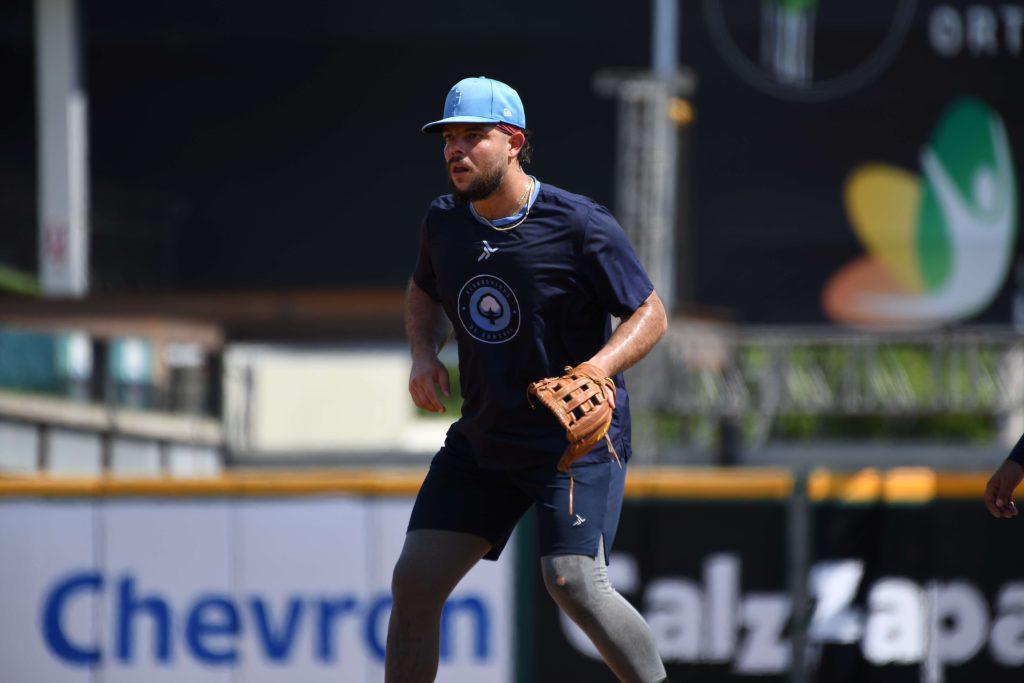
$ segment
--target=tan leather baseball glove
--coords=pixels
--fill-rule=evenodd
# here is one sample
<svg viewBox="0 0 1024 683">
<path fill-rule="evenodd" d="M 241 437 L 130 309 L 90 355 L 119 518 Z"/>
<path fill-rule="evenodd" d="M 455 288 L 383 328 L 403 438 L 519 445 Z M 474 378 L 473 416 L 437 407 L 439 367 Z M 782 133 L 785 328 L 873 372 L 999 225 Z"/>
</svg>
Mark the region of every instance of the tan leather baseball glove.
<svg viewBox="0 0 1024 683">
<path fill-rule="evenodd" d="M 613 394 L 615 390 L 614 381 L 595 365 L 583 363 L 574 368 L 566 366 L 563 376 L 542 379 L 530 384 L 527 391 L 528 397 L 533 397 L 550 410 L 565 429 L 568 446 L 561 456 L 557 468 L 563 472 L 570 472 L 573 463 L 584 456 L 603 438 L 607 441 L 610 451 L 621 466 L 621 462 L 607 434 L 612 418 L 613 410 L 604 389 Z M 573 481 L 570 475 L 570 497 L 569 514 L 572 515 L 572 497 Z"/>
</svg>

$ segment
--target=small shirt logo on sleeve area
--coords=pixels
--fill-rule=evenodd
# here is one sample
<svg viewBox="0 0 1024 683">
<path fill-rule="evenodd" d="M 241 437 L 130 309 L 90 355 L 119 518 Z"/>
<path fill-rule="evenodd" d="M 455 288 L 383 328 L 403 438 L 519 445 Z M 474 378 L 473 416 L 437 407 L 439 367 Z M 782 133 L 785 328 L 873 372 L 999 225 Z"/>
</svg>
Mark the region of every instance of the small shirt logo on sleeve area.
<svg viewBox="0 0 1024 683">
<path fill-rule="evenodd" d="M 491 275 L 482 274 L 470 278 L 461 288 L 458 299 L 458 312 L 460 320 L 466 330 L 474 339 L 486 343 L 496 344 L 508 341 L 516 335 L 519 329 L 521 317 L 519 303 L 512 289 L 501 279 Z"/>
</svg>

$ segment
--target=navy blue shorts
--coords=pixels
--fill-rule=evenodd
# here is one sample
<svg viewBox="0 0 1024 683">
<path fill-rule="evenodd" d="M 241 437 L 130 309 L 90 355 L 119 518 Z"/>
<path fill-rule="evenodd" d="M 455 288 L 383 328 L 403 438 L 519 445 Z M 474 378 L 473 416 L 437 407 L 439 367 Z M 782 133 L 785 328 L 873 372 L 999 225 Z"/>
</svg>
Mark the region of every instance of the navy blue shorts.
<svg viewBox="0 0 1024 683">
<path fill-rule="evenodd" d="M 518 470 L 490 470 L 481 468 L 472 458 L 458 456 L 443 448 L 434 458 L 416 499 L 408 530 L 430 529 L 470 533 L 485 538 L 493 545 L 484 559 L 497 560 L 518 521 L 532 505 L 537 509 L 540 555 L 582 555 L 596 558 L 600 538 L 603 534 L 606 559 L 612 547 L 622 505 L 626 467 L 613 461 L 573 465 L 572 472 L 574 481 L 573 514 L 569 514 L 569 474 L 557 471 L 555 464 Z"/>
</svg>

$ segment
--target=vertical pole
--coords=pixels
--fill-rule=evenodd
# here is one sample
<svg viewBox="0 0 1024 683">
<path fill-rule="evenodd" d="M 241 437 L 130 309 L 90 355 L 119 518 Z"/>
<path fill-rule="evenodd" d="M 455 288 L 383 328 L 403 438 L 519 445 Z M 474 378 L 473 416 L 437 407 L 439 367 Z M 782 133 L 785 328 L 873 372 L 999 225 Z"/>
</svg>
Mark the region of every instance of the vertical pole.
<svg viewBox="0 0 1024 683">
<path fill-rule="evenodd" d="M 717 465 L 721 467 L 733 467 L 739 464 L 742 441 L 742 435 L 739 417 L 734 415 L 726 415 L 719 418 L 718 425 L 719 442 L 718 447 L 718 460 Z"/>
<path fill-rule="evenodd" d="M 677 126 L 669 117 L 669 108 L 679 65 L 679 0 L 653 0 L 652 15 L 651 69 L 655 81 L 648 89 L 650 119 L 648 136 L 651 176 L 647 178 L 649 195 L 645 200 L 650 216 L 650 225 L 646 226 L 656 252 L 645 265 L 652 273 L 652 280 L 667 310 L 671 312 L 675 307 L 676 264 L 675 234 L 677 229 L 676 220 L 677 160 L 679 139 Z"/>
<path fill-rule="evenodd" d="M 537 521 L 535 512 L 531 510 L 524 515 L 513 536 L 516 568 L 514 585 L 516 610 L 515 639 L 515 683 L 533 683 L 535 679 L 535 641 L 538 622 L 535 611 L 536 600 L 535 589 L 540 580 L 538 573 L 538 551 L 536 547 Z"/>
<path fill-rule="evenodd" d="M 86 99 L 82 76 L 77 5 L 76 0 L 35 0 L 35 25 L 38 152 L 38 235 L 39 277 L 43 294 L 47 296 L 85 296 L 88 288 L 88 191 Z"/>
<path fill-rule="evenodd" d="M 807 634 L 809 618 L 809 600 L 807 583 L 810 565 L 810 550 L 812 542 L 812 531 L 811 508 L 808 497 L 806 472 L 801 468 L 793 472 L 793 487 L 788 506 L 788 525 L 787 560 L 788 588 L 791 600 L 791 659 L 789 677 L 789 683 L 805 683 L 808 679 L 806 656 L 807 648 Z"/>
<path fill-rule="evenodd" d="M 1014 343 L 1006 350 L 999 372 L 1005 394 L 999 398 L 998 439 L 1001 450 L 1007 451 L 1014 446 L 1024 430 L 1024 407 L 1021 400 L 1024 395 L 1024 345 Z"/>
<path fill-rule="evenodd" d="M 49 436 L 49 428 L 45 422 L 32 423 L 35 428 L 37 453 L 37 472 L 44 473 L 48 471 L 50 464 Z"/>
<path fill-rule="evenodd" d="M 91 343 L 92 365 L 92 371 L 89 378 L 88 399 L 95 403 L 107 403 L 112 395 L 112 388 L 109 383 L 110 373 L 110 344 L 106 338 L 93 338 Z"/>
<path fill-rule="evenodd" d="M 655 76 L 663 80 L 667 80 L 676 74 L 678 63 L 678 31 L 679 15 L 678 0 L 655 0 L 652 15 L 652 52 L 651 56 L 652 70 Z"/>
<path fill-rule="evenodd" d="M 225 371 L 223 346 L 218 348 L 205 351 L 203 363 L 203 374 L 200 379 L 203 396 L 201 403 L 201 412 L 205 415 L 218 418 L 223 418 L 224 396 L 224 375 Z"/>
</svg>

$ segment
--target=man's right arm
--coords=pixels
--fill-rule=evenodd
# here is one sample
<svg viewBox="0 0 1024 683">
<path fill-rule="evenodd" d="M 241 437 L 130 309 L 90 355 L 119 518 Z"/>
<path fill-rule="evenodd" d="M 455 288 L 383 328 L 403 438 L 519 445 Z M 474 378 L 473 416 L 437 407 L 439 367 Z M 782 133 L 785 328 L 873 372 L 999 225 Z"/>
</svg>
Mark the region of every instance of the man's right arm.
<svg viewBox="0 0 1024 683">
<path fill-rule="evenodd" d="M 409 383 L 409 391 L 415 404 L 422 409 L 443 414 L 445 410 L 437 395 L 435 384 L 440 387 L 446 397 L 450 394 L 448 371 L 437 356 L 446 336 L 449 325 L 441 305 L 435 301 L 410 279 L 406 294 L 405 309 L 405 327 L 412 358 L 412 366 Z"/>
</svg>

